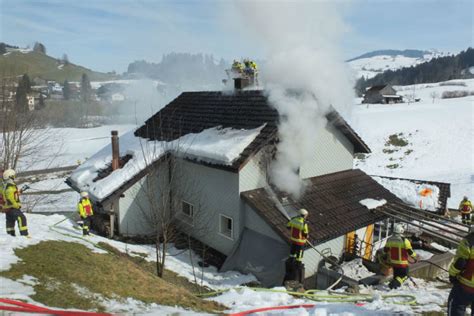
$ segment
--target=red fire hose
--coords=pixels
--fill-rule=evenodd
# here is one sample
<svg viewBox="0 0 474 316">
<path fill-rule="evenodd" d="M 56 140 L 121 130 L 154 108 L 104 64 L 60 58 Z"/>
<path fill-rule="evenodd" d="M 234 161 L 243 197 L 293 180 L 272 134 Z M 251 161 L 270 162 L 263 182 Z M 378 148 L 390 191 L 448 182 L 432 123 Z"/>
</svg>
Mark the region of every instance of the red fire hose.
<svg viewBox="0 0 474 316">
<path fill-rule="evenodd" d="M 44 314 L 62 316 L 70 316 L 74 315 L 83 316 L 111 316 L 111 314 L 99 313 L 90 312 L 74 311 L 70 311 L 54 310 L 47 308 L 41 307 L 27 303 L 19 301 L 7 299 L 0 298 L 0 303 L 4 303 L 0 306 L 0 310 L 17 312 L 32 313 Z"/>
<path fill-rule="evenodd" d="M 256 313 L 270 311 L 274 311 L 291 309 L 302 308 L 308 309 L 312 308 L 316 306 L 316 304 L 303 304 L 299 305 L 279 306 L 269 307 L 259 308 L 251 310 L 236 313 L 228 314 L 230 316 L 247 316 Z M 356 304 L 356 306 L 362 306 L 365 304 L 359 303 Z"/>
<path fill-rule="evenodd" d="M 271 307 L 267 307 L 250 310 L 242 312 L 234 313 L 228 315 L 231 316 L 245 316 L 250 315 L 254 313 L 270 311 L 275 310 L 281 310 L 290 309 L 303 308 L 308 309 L 313 307 L 317 305 L 313 304 L 301 304 L 301 305 L 281 306 Z"/>
</svg>

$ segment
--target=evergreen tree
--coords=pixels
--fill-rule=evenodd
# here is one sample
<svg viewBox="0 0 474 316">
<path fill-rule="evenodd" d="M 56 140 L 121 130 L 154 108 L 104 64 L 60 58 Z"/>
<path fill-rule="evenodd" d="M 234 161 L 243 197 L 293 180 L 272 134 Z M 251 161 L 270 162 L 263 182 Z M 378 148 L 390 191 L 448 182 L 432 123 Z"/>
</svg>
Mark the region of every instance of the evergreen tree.
<svg viewBox="0 0 474 316">
<path fill-rule="evenodd" d="M 44 97 L 42 93 L 40 93 L 38 107 L 38 109 L 43 109 L 45 108 L 45 104 Z"/>
<path fill-rule="evenodd" d="M 6 49 L 6 44 L 4 43 L 0 43 L 0 55 L 2 55 L 6 53 L 7 52 Z"/>
<path fill-rule="evenodd" d="M 31 91 L 31 83 L 29 78 L 27 74 L 24 74 L 20 80 L 19 81 L 18 86 L 16 90 L 16 103 L 17 109 L 20 113 L 24 113 L 28 111 L 28 103 L 27 96 Z"/>
<path fill-rule="evenodd" d="M 46 54 L 46 50 L 45 46 L 41 43 L 39 42 L 35 42 L 33 50 L 34 52 L 43 53 L 41 54 Z"/>
<path fill-rule="evenodd" d="M 87 74 L 83 73 L 82 75 L 81 82 L 81 100 L 86 103 L 89 103 L 91 100 L 92 94 L 92 90 L 89 78 L 88 78 Z"/>
<path fill-rule="evenodd" d="M 71 97 L 71 91 L 70 86 L 68 80 L 65 80 L 63 84 L 63 97 L 65 100 L 69 100 Z"/>
</svg>

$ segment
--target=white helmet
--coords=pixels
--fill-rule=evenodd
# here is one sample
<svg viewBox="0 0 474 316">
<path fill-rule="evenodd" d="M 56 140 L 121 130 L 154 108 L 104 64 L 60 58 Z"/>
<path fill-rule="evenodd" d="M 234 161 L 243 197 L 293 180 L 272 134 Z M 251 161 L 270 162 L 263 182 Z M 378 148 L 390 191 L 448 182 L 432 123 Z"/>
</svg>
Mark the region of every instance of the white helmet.
<svg viewBox="0 0 474 316">
<path fill-rule="evenodd" d="M 83 198 L 87 198 L 89 196 L 88 192 L 84 191 L 83 190 L 80 194 L 81 197 Z"/>
<path fill-rule="evenodd" d="M 3 179 L 5 180 L 14 179 L 16 175 L 16 172 L 12 169 L 8 169 L 3 172 Z"/>
<path fill-rule="evenodd" d="M 302 208 L 302 209 L 299 210 L 298 213 L 303 216 L 307 216 L 309 214 L 307 210 Z"/>
<path fill-rule="evenodd" d="M 400 234 L 400 235 L 404 233 L 405 230 L 402 224 L 396 224 L 394 227 L 394 233 L 396 234 Z"/>
</svg>

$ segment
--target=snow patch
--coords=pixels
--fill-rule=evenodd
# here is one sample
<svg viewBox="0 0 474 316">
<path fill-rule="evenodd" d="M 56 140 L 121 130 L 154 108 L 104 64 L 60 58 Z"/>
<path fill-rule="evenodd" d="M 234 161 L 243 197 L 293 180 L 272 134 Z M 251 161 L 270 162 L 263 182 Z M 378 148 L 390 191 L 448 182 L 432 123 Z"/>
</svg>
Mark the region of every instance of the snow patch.
<svg viewBox="0 0 474 316">
<path fill-rule="evenodd" d="M 348 262 L 345 262 L 341 265 L 344 272 L 344 276 L 346 276 L 355 280 L 359 280 L 373 275 L 375 274 L 371 272 L 363 265 L 363 262 L 361 258 L 358 258 Z"/>
<path fill-rule="evenodd" d="M 436 211 L 439 206 L 439 189 L 436 185 L 420 184 L 405 180 L 381 178 L 382 177 L 374 177 L 372 178 L 403 201 L 412 206 L 421 209 L 431 211 Z"/>
<path fill-rule="evenodd" d="M 359 203 L 365 206 L 369 209 L 374 209 L 381 206 L 386 204 L 388 202 L 384 199 L 378 200 L 367 198 L 369 199 L 364 199 L 359 201 Z"/>
</svg>

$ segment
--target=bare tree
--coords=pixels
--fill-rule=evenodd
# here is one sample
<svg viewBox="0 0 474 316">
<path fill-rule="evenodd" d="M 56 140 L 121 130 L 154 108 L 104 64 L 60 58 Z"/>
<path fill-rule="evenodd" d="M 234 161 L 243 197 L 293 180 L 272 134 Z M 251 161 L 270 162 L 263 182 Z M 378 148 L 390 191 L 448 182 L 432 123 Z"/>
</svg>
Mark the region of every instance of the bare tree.
<svg viewBox="0 0 474 316">
<path fill-rule="evenodd" d="M 17 78 L 2 73 L 0 84 L 0 131 L 1 135 L 0 142 L 0 164 L 5 168 L 10 168 L 17 169 L 21 159 L 22 167 L 27 168 L 36 164 L 47 161 L 51 164 L 60 147 L 56 141 L 55 146 L 47 150 L 43 150 L 52 137 L 52 133 L 46 126 L 45 117 L 41 111 L 22 111 L 16 104 L 15 92 L 17 87 Z"/>
<path fill-rule="evenodd" d="M 433 91 L 430 93 L 430 97 L 432 98 L 432 102 L 434 105 L 435 98 L 438 98 L 439 96 L 437 92 L 436 91 Z"/>
</svg>

